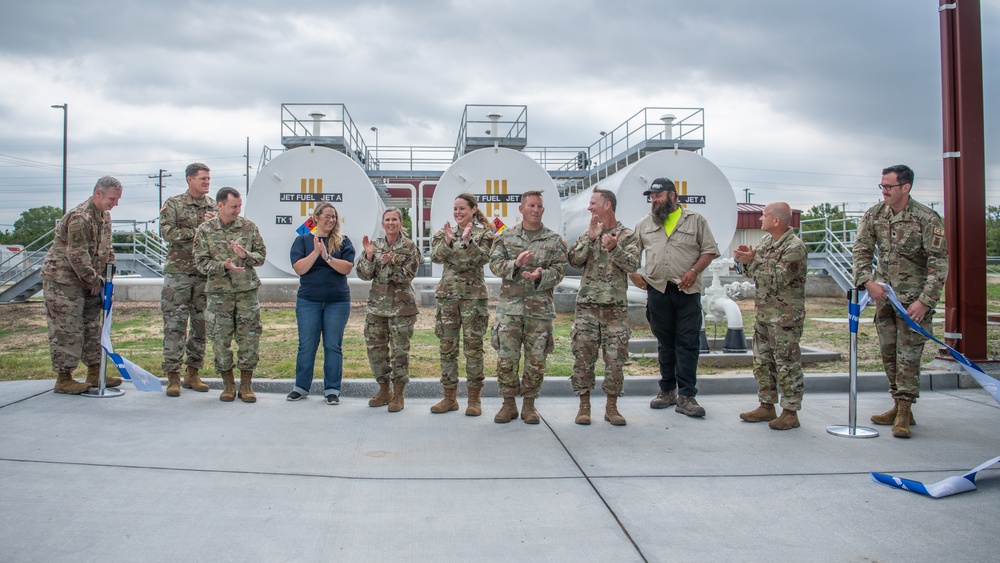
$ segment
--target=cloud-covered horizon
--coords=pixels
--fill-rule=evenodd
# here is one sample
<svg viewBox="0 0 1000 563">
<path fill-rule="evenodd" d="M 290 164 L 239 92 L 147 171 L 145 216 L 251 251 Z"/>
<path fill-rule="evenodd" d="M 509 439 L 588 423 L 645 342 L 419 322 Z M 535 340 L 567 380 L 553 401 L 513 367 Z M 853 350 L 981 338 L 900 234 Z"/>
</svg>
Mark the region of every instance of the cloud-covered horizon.
<svg viewBox="0 0 1000 563">
<path fill-rule="evenodd" d="M 784 199 L 803 209 L 820 202 L 872 203 L 881 167 L 905 161 L 917 170 L 914 197 L 927 202 L 941 201 L 941 88 L 939 18 L 936 3 L 900 0 L 820 2 L 772 0 L 750 3 L 733 0 L 694 3 L 642 0 L 614 5 L 602 2 L 515 1 L 489 5 L 471 1 L 387 2 L 300 1 L 286 7 L 259 1 L 158 3 L 111 0 L 95 5 L 64 0 L 44 0 L 8 6 L 0 26 L 0 185 L 0 229 L 7 229 L 27 207 L 61 203 L 62 113 L 49 105 L 69 103 L 70 204 L 84 200 L 100 174 L 118 174 L 128 188 L 115 218 L 151 219 L 156 213 L 155 173 L 168 169 L 164 198 L 184 191 L 183 168 L 189 161 L 206 161 L 213 169 L 213 186 L 243 185 L 247 136 L 252 178 L 263 146 L 280 147 L 279 111 L 282 102 L 344 103 L 363 133 L 378 126 L 382 146 L 453 145 L 464 104 L 527 104 L 530 146 L 587 146 L 643 107 L 705 107 L 706 156 L 722 169 L 740 195 L 748 187 L 758 202 Z M 1000 168 L 995 102 L 1000 84 L 998 39 L 983 33 L 988 197 L 993 204 Z M 996 28 L 1000 18 L 997 3 L 982 3 L 983 30 Z"/>
</svg>

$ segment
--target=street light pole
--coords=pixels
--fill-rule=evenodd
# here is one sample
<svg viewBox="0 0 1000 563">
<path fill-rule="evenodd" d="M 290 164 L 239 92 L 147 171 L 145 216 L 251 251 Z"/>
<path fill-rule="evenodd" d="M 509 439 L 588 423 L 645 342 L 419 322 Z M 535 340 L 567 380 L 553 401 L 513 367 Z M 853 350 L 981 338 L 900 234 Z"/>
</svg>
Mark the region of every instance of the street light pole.
<svg viewBox="0 0 1000 563">
<path fill-rule="evenodd" d="M 67 143 L 68 121 L 68 102 L 60 105 L 53 105 L 50 107 L 64 110 L 63 143 L 62 185 L 62 210 L 64 215 L 67 211 Z"/>
<path fill-rule="evenodd" d="M 375 133 L 375 159 L 376 169 L 380 168 L 379 167 L 379 158 L 378 153 L 379 147 L 378 132 L 378 128 L 373 126 L 369 129 Z"/>
</svg>

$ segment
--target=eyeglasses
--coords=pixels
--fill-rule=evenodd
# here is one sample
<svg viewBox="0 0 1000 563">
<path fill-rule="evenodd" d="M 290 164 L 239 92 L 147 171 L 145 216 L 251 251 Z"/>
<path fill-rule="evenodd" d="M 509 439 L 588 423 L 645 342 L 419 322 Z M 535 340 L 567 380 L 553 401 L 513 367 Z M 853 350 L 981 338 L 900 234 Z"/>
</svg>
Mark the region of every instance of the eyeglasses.
<svg viewBox="0 0 1000 563">
<path fill-rule="evenodd" d="M 339 218 L 335 215 L 322 215 L 321 214 L 320 219 L 329 220 L 336 220 Z"/>
<path fill-rule="evenodd" d="M 887 185 L 889 184 L 878 184 L 878 188 L 882 191 L 887 191 L 893 189 L 891 188 L 899 187 L 906 184 Z"/>
</svg>

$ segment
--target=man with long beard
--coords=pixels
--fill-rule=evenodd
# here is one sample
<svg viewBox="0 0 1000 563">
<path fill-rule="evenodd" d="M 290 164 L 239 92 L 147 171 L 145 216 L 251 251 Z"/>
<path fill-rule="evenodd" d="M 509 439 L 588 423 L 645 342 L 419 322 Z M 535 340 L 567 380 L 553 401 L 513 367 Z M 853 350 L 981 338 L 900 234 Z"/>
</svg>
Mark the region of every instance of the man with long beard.
<svg viewBox="0 0 1000 563">
<path fill-rule="evenodd" d="M 693 417 L 705 417 L 705 409 L 696 402 L 696 373 L 699 354 L 699 337 L 702 321 L 701 298 L 702 272 L 721 253 L 704 216 L 679 206 L 675 186 L 668 178 L 657 178 L 643 195 L 650 196 L 651 212 L 636 225 L 635 232 L 639 239 L 640 250 L 644 252 L 644 273 L 629 274 L 636 287 L 647 290 L 646 316 L 658 344 L 658 360 L 661 377 L 659 384 L 660 391 L 650 404 L 654 410 L 676 405 L 675 411 Z"/>
</svg>

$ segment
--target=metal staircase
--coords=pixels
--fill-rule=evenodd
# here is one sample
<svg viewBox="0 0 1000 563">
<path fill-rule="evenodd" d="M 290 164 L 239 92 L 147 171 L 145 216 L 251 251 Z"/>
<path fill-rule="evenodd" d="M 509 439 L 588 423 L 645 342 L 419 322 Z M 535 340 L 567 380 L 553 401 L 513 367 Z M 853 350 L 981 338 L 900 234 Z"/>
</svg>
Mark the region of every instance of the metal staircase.
<svg viewBox="0 0 1000 563">
<path fill-rule="evenodd" d="M 813 271 L 825 271 L 845 292 L 854 286 L 853 258 L 852 249 L 856 235 L 858 219 L 846 218 L 837 218 L 833 219 L 827 218 L 803 220 L 800 227 L 800 236 L 803 240 L 816 238 L 817 233 L 823 236 L 818 240 L 807 241 L 806 245 L 809 250 L 808 259 L 808 270 Z"/>
<path fill-rule="evenodd" d="M 125 236 L 129 237 L 127 242 L 113 242 L 118 275 L 125 275 L 143 277 L 162 277 L 167 251 L 167 245 L 156 233 L 148 230 L 149 222 L 123 221 L 112 221 L 114 238 L 120 241 Z M 52 243 L 53 229 L 29 244 L 23 250 L 0 262 L 0 304 L 24 302 L 43 289 L 40 273 L 46 255 Z"/>
</svg>

